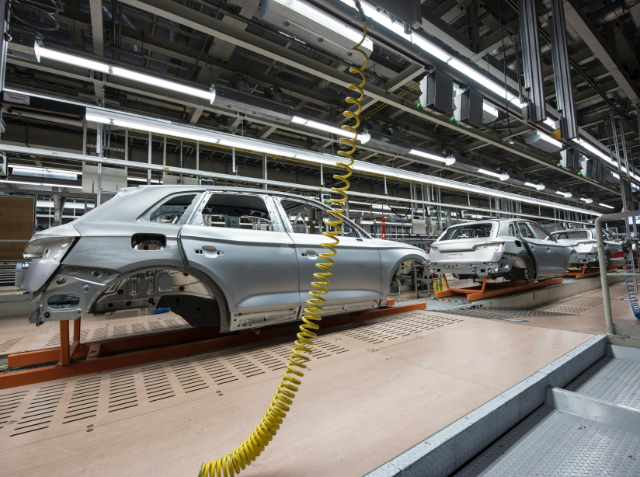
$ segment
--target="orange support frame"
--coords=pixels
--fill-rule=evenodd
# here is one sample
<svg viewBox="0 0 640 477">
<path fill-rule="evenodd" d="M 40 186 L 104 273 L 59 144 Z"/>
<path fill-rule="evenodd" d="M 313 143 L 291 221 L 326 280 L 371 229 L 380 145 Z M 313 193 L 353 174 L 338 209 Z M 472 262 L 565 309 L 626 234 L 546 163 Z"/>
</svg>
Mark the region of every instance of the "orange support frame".
<svg viewBox="0 0 640 477">
<path fill-rule="evenodd" d="M 437 298 L 442 298 L 457 295 L 466 295 L 468 301 L 473 301 L 508 294 L 524 291 L 563 282 L 563 278 L 549 279 L 543 280 L 533 283 L 526 283 L 526 281 L 513 281 L 498 283 L 488 283 L 485 276 L 481 286 L 470 287 L 466 288 L 450 288 L 445 275 L 442 275 L 445 286 L 445 290 L 435 294 Z"/>
<path fill-rule="evenodd" d="M 601 273 L 599 268 L 587 268 L 585 263 L 581 271 L 575 270 L 570 270 L 567 272 L 567 276 L 572 277 L 579 279 L 597 276 Z M 615 267 L 607 269 L 607 273 L 611 273 L 617 271 L 619 267 Z"/>
<path fill-rule="evenodd" d="M 287 335 L 294 335 L 299 332 L 298 323 L 289 323 L 260 330 L 256 333 L 237 333 L 213 337 L 220 332 L 218 327 L 174 331 L 88 344 L 80 344 L 80 319 L 74 325 L 74 344 L 69 347 L 69 322 L 64 320 L 60 325 L 61 337 L 60 348 L 9 355 L 9 372 L 0 376 L 0 390 L 125 367 L 138 365 L 160 360 L 169 359 L 277 338 Z M 320 324 L 321 329 L 349 324 L 406 312 L 426 309 L 426 301 L 407 305 L 389 306 L 376 310 L 359 312 L 324 320 Z M 11 372 L 10 368 L 26 366 L 54 361 L 60 359 L 57 364 L 19 371 Z M 78 361 L 73 359 L 86 356 L 86 360 Z M 128 353 L 121 353 L 128 350 L 135 350 Z"/>
</svg>

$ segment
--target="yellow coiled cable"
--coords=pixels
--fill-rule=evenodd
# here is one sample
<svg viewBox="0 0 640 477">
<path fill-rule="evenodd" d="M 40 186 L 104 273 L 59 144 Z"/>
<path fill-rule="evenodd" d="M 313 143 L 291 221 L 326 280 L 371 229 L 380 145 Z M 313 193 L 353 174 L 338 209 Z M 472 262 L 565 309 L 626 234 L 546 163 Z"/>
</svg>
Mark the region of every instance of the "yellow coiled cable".
<svg viewBox="0 0 640 477">
<path fill-rule="evenodd" d="M 344 111 L 343 116 L 357 121 L 352 125 L 343 125 L 342 129 L 355 133 L 352 139 L 341 138 L 340 142 L 351 146 L 350 151 L 338 151 L 339 155 L 349 159 L 349 163 L 338 162 L 337 166 L 347 171 L 342 175 L 334 175 L 334 179 L 344 181 L 344 187 L 332 187 L 332 191 L 342 195 L 340 199 L 330 199 L 331 203 L 338 207 L 327 212 L 336 220 L 325 222 L 333 229 L 322 233 L 334 242 L 320 244 L 329 252 L 317 254 L 326 263 L 317 263 L 316 267 L 322 270 L 313 274 L 316 281 L 310 283 L 314 289 L 309 292 L 312 298 L 306 300 L 310 308 L 305 308 L 305 314 L 302 318 L 303 323 L 298 334 L 283 377 L 271 404 L 260 422 L 248 438 L 232 452 L 214 461 L 201 464 L 199 477 L 232 477 L 252 463 L 262 452 L 276 434 L 289 410 L 299 386 L 304 375 L 300 370 L 307 368 L 306 362 L 310 360 L 308 354 L 312 353 L 313 338 L 318 336 L 312 331 L 320 328 L 314 321 L 321 321 L 321 317 L 317 314 L 323 311 L 321 304 L 326 301 L 324 297 L 328 292 L 326 288 L 330 283 L 329 277 L 333 274 L 331 268 L 336 262 L 332 259 L 337 253 L 335 246 L 339 244 L 338 235 L 342 234 L 343 214 L 346 210 L 345 203 L 347 199 L 346 191 L 351 187 L 348 179 L 352 174 L 351 166 L 355 163 L 352 154 L 356 151 L 355 141 L 357 137 L 357 129 L 360 124 L 361 102 L 364 97 L 363 87 L 366 83 L 364 72 L 368 65 L 368 56 L 359 48 L 367 35 L 366 20 L 358 1 L 354 0 L 362 16 L 364 30 L 362 40 L 351 49 L 362 55 L 365 61 L 361 68 L 350 67 L 349 71 L 360 75 L 362 79 L 360 85 L 352 84 L 347 85 L 350 90 L 359 92 L 359 98 L 347 97 L 346 103 L 357 105 L 357 111 Z"/>
</svg>

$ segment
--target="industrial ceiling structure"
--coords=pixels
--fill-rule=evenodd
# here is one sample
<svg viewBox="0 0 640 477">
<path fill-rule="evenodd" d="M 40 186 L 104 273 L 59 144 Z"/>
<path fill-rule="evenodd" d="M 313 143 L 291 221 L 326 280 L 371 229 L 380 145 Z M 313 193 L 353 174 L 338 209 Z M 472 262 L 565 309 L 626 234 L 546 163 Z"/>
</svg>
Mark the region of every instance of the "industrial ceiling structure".
<svg viewBox="0 0 640 477">
<path fill-rule="evenodd" d="M 9 14 L 9 35 L 2 115 L 4 126 L 1 141 L 11 166 L 19 168 L 0 184 L 2 191 L 28 189 L 78 196 L 83 165 L 96 158 L 98 124 L 104 125 L 103 164 L 122 167 L 120 160 L 132 161 L 127 173 L 128 185 L 162 182 L 167 175 L 210 177 L 221 183 L 263 185 L 312 194 L 332 184 L 331 160 L 341 148 L 343 117 L 352 76 L 348 69 L 360 60 L 349 55 L 350 37 L 359 38 L 360 25 L 352 2 L 344 0 L 69 0 L 36 5 L 13 1 Z M 640 178 L 634 157 L 640 158 L 638 127 L 640 64 L 640 1 L 539 1 L 529 13 L 515 0 L 427 0 L 406 13 L 389 1 L 364 2 L 369 24 L 370 56 L 353 185 L 357 200 L 382 203 L 413 200 L 417 204 L 503 212 L 579 222 L 632 203 Z M 40 181 L 16 173 L 20 167 L 71 173 L 68 178 L 50 176 Z M 481 101 L 481 118 L 464 116 L 469 91 L 472 102 Z M 21 104 L 21 95 L 51 100 L 47 107 Z M 423 104 L 425 97 L 445 91 L 444 106 Z M 554 34 L 554 20 L 564 13 L 565 33 Z M 558 38 L 566 42 L 566 57 L 553 57 L 562 47 L 551 48 Z M 528 85 L 532 63 L 540 80 Z M 555 62 L 566 62 L 564 78 Z M 452 94 L 438 74 L 451 82 Z M 530 19 L 526 31 L 521 30 L 524 18 Z M 118 125 L 116 115 L 129 117 Z"/>
</svg>

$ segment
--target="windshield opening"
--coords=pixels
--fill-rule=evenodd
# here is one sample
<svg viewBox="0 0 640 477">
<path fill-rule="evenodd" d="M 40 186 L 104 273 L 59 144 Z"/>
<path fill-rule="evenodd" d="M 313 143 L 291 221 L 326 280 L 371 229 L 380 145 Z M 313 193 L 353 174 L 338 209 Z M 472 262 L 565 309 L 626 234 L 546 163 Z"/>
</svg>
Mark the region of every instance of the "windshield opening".
<svg viewBox="0 0 640 477">
<path fill-rule="evenodd" d="M 441 238 L 440 241 L 451 240 L 485 238 L 491 237 L 494 230 L 494 224 L 490 222 L 485 223 L 473 224 L 453 227 L 448 228 Z"/>
</svg>

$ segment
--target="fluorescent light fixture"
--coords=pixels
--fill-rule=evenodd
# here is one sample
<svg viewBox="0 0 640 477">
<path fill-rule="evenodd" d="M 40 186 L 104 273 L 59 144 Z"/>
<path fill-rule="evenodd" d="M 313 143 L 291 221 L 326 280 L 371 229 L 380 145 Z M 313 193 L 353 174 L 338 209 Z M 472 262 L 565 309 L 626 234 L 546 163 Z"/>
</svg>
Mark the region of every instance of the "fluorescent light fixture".
<svg viewBox="0 0 640 477">
<path fill-rule="evenodd" d="M 453 57 L 443 50 L 435 45 L 424 37 L 414 32 L 407 34 L 404 31 L 404 26 L 402 22 L 392 22 L 388 16 L 376 10 L 376 8 L 365 3 L 361 3 L 366 16 L 372 19 L 418 47 L 427 53 L 445 62 L 466 76 L 473 79 L 498 95 L 503 99 L 506 92 L 507 100 L 521 109 L 524 105 L 520 103 L 518 97 L 506 91 L 504 86 L 491 80 Z M 352 0 L 342 0 L 342 2 L 354 8 Z"/>
<path fill-rule="evenodd" d="M 172 81 L 166 80 L 153 76 L 136 72 L 124 68 L 113 66 L 109 72 L 110 74 L 135 81 L 189 95 L 209 100 L 211 105 L 216 97 L 215 88 L 212 87 L 210 91 L 206 91 L 202 89 L 192 87 Z"/>
<path fill-rule="evenodd" d="M 580 198 L 580 200 L 585 202 L 585 203 L 589 204 L 593 203 L 593 199 L 589 198 Z"/>
<path fill-rule="evenodd" d="M 28 177 L 33 177 L 64 180 L 77 180 L 79 173 L 75 172 L 53 169 L 24 166 L 10 166 L 13 175 Z"/>
<path fill-rule="evenodd" d="M 128 182 L 129 181 L 138 182 L 148 183 L 148 180 L 145 178 L 127 177 Z M 163 182 L 152 178 L 151 183 L 161 184 Z"/>
<path fill-rule="evenodd" d="M 300 116 L 294 116 L 291 122 L 295 123 L 308 126 L 312 128 L 324 131 L 333 134 L 346 137 L 352 137 L 353 135 L 351 131 L 344 130 L 339 127 L 329 125 L 316 121 L 299 117 Z"/>
<path fill-rule="evenodd" d="M 40 186 L 45 186 L 60 187 L 69 188 L 80 189 L 83 187 L 79 186 L 60 184 L 47 183 L 27 182 L 7 180 L 2 179 L 4 180 L 0 180 L 0 182 L 12 184 L 20 184 Z"/>
<path fill-rule="evenodd" d="M 362 33 L 337 20 L 333 17 L 324 13 L 320 10 L 300 1 L 294 0 L 271 0 L 282 5 L 285 7 L 298 13 L 306 18 L 310 19 L 322 26 L 336 32 L 349 39 L 355 44 L 359 43 L 362 38 Z M 371 39 L 367 37 L 364 41 L 362 46 L 370 51 L 373 50 L 373 43 Z"/>
<path fill-rule="evenodd" d="M 496 118 L 499 116 L 498 109 L 494 107 L 486 102 L 483 102 L 483 110 Z"/>
<path fill-rule="evenodd" d="M 446 165 L 450 165 L 455 164 L 456 160 L 453 156 L 445 157 L 440 156 L 427 152 L 416 149 L 412 149 L 408 152 L 410 154 L 422 157 L 436 161 L 446 163 Z"/>
<path fill-rule="evenodd" d="M 330 125 L 309 119 L 303 118 L 299 116 L 293 116 L 292 121 L 290 122 L 303 125 L 316 129 L 331 133 L 337 135 L 347 137 L 353 137 L 353 133 L 350 131 L 341 129 L 340 127 Z M 361 142 L 362 140 L 362 136 L 360 136 Z"/>
<path fill-rule="evenodd" d="M 548 126 L 554 129 L 555 130 L 556 128 L 555 123 L 556 125 L 556 120 L 552 119 L 551 117 L 547 117 L 543 122 Z"/>
<path fill-rule="evenodd" d="M 476 172 L 483 174 L 488 175 L 499 178 L 502 181 L 508 180 L 510 177 L 508 174 L 504 173 L 498 173 L 491 171 L 490 171 L 483 169 L 478 169 L 478 171 Z"/>
<path fill-rule="evenodd" d="M 80 67 L 81 67 L 105 73 L 108 73 L 110 67 L 108 64 L 83 58 L 81 57 L 64 53 L 46 48 L 39 48 L 41 58 L 46 58 Z"/>
<path fill-rule="evenodd" d="M 64 207 L 66 209 L 84 209 L 85 207 L 84 203 L 65 202 Z M 37 207 L 46 208 L 53 208 L 54 206 L 53 201 L 39 200 L 37 202 Z M 92 203 L 88 203 L 86 208 L 94 208 L 96 204 Z"/>
<path fill-rule="evenodd" d="M 618 173 L 611 171 L 611 173 L 615 178 L 619 180 L 620 179 L 620 175 Z"/>
<path fill-rule="evenodd" d="M 603 203 L 599 203 L 599 206 L 604 207 L 610 209 L 614 209 L 614 207 Z"/>
<path fill-rule="evenodd" d="M 561 142 L 542 132 L 540 132 L 539 136 L 541 140 L 543 140 L 559 148 L 562 148 L 562 142 Z"/>
<path fill-rule="evenodd" d="M 568 192 L 556 191 L 556 194 L 561 195 L 566 198 L 568 198 L 572 197 L 572 193 Z"/>
<path fill-rule="evenodd" d="M 539 191 L 543 190 L 545 189 L 545 185 L 541 184 L 536 184 L 528 182 L 524 182 L 526 183 L 523 185 L 537 189 Z"/>
<path fill-rule="evenodd" d="M 105 73 L 162 88 L 189 95 L 206 99 L 213 103 L 216 94 L 214 86 L 208 91 L 186 85 L 176 82 L 137 72 L 124 68 L 103 63 L 64 53 L 46 48 L 40 48 L 40 53 L 41 57 L 47 58 L 69 64 Z"/>
<path fill-rule="evenodd" d="M 344 158 L 328 154 L 281 145 L 253 138 L 243 137 L 183 124 L 104 109 L 87 108 L 87 120 L 147 131 L 170 136 L 196 140 L 206 143 L 242 149 L 250 151 L 299 160 L 311 163 L 335 166 L 337 162 L 345 162 Z M 470 192 L 486 196 L 503 198 L 550 208 L 567 210 L 597 216 L 602 214 L 594 211 L 498 190 L 450 180 L 436 176 L 413 172 L 374 163 L 355 160 L 352 167 L 354 171 L 393 179 L 440 186 L 450 189 Z M 492 171 L 480 170 L 478 171 L 505 180 L 509 178 L 508 174 L 500 174 Z"/>
</svg>

